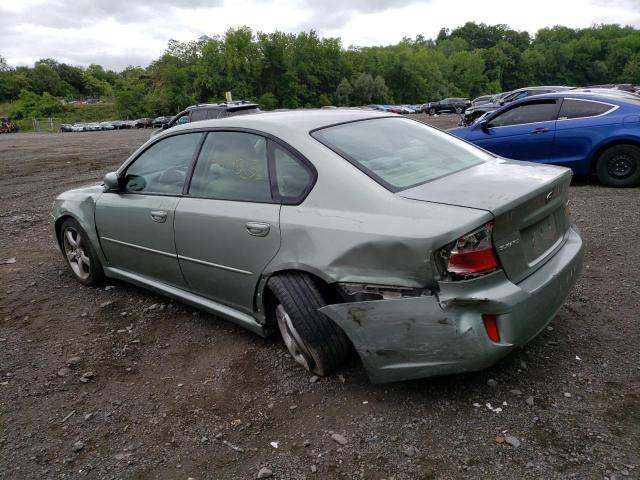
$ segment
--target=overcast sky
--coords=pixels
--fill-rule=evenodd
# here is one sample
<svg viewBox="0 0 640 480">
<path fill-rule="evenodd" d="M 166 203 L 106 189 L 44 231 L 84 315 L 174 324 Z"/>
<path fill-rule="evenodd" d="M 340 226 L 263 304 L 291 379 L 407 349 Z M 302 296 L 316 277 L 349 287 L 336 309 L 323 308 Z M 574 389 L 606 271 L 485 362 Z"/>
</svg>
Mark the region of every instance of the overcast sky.
<svg viewBox="0 0 640 480">
<path fill-rule="evenodd" d="M 256 31 L 271 32 L 276 30 L 292 32 L 314 29 L 322 36 L 341 37 L 344 46 L 386 45 L 398 42 L 402 37 L 414 37 L 419 34 L 433 39 L 441 27 L 454 28 L 470 21 L 492 24 L 504 23 L 516 29 L 534 33 L 537 29 L 558 24 L 576 28 L 602 23 L 616 23 L 640 27 L 640 0 L 533 0 L 528 3 L 492 0 L 275 0 L 10 0 L 0 2 L 0 53 L 12 66 L 33 64 L 37 59 L 49 57 L 76 65 L 96 63 L 118 70 L 130 65 L 145 65 L 162 54 L 169 39 L 188 41 L 203 35 L 213 36 L 224 33 L 228 28 L 246 25 Z"/>
</svg>

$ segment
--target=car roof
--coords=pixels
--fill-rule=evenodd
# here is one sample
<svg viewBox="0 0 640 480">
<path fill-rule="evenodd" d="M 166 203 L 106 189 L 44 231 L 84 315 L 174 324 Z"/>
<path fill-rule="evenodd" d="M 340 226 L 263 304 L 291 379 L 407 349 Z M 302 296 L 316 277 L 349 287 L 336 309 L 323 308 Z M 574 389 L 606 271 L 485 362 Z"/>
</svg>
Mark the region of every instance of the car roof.
<svg viewBox="0 0 640 480">
<path fill-rule="evenodd" d="M 272 133 L 285 129 L 292 133 L 308 133 L 309 131 L 337 124 L 368 119 L 387 117 L 396 118 L 402 117 L 400 115 L 372 110 L 328 109 L 296 110 L 273 112 L 264 112 L 253 115 L 240 115 L 217 119 L 204 120 L 170 128 L 164 132 L 172 132 L 220 127 L 242 128 L 251 129 Z"/>
</svg>

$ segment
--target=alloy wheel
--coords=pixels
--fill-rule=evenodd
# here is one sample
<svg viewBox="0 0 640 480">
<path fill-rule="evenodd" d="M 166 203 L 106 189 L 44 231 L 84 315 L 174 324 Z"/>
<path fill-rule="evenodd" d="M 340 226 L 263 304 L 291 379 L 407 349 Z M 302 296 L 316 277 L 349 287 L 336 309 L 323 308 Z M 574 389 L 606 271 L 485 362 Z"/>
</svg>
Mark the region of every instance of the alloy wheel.
<svg viewBox="0 0 640 480">
<path fill-rule="evenodd" d="M 278 326 L 285 344 L 290 353 L 296 362 L 310 372 L 315 364 L 311 355 L 301 339 L 301 338 L 291 321 L 291 319 L 282 305 L 281 304 L 276 307 L 276 315 Z"/>
<path fill-rule="evenodd" d="M 91 272 L 91 261 L 85 245 L 85 241 L 78 231 L 71 227 L 67 227 L 63 233 L 63 246 L 65 255 L 72 270 L 77 277 L 85 281 L 89 276 Z"/>
</svg>

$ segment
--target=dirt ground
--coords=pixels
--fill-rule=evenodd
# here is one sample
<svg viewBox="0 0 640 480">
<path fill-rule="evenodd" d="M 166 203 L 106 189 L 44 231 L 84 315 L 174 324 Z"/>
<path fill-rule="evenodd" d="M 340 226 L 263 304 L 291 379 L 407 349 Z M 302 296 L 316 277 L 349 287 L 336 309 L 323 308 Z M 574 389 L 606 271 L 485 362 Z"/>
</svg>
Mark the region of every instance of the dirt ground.
<svg viewBox="0 0 640 480">
<path fill-rule="evenodd" d="M 193 479 L 252 479 L 265 466 L 279 479 L 347 478 L 386 479 L 514 478 L 640 478 L 640 255 L 640 189 L 620 190 L 605 188 L 588 179 L 575 179 L 570 191 L 572 215 L 587 242 L 586 266 L 577 286 L 548 329 L 534 341 L 484 372 L 378 386 L 370 383 L 357 357 L 331 377 L 312 383 L 309 375 L 295 365 L 278 337 L 265 340 L 220 319 L 119 281 L 102 288 L 84 288 L 74 281 L 49 233 L 48 217 L 53 199 L 60 191 L 99 180 L 105 172 L 115 169 L 149 134 L 148 130 L 67 134 L 17 134 L 0 136 L 0 478 Z M 454 115 L 428 119 L 441 127 L 454 125 Z M 347 441 L 343 446 L 330 438 L 335 432 Z M 94 375 L 89 382 L 80 381 L 86 371 Z"/>
</svg>

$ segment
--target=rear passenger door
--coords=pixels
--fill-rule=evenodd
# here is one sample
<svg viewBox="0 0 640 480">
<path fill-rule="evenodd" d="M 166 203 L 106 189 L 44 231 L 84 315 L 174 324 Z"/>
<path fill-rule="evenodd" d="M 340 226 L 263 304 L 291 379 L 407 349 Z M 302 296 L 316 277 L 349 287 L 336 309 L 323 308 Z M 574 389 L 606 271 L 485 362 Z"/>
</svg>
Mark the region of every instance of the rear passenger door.
<svg viewBox="0 0 640 480">
<path fill-rule="evenodd" d="M 489 118 L 485 129 L 477 128 L 469 139 L 474 143 L 494 153 L 507 158 L 537 162 L 550 161 L 554 138 L 559 104 L 559 99 L 532 100 L 524 103 L 520 103 L 498 113 Z"/>
<path fill-rule="evenodd" d="M 252 312 L 255 291 L 262 272 L 280 248 L 280 230 L 279 219 L 281 204 L 289 193 L 300 190 L 300 183 L 305 189 L 309 176 L 304 169 L 296 174 L 297 160 L 286 151 L 264 136 L 240 131 L 214 131 L 208 133 L 195 166 L 187 194 L 180 201 L 176 209 L 174 222 L 176 246 L 180 267 L 188 284 L 193 292 L 245 312 Z M 278 187 L 279 175 L 276 166 L 288 161 L 294 165 L 286 164 L 280 180 L 283 194 Z"/>
</svg>

